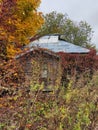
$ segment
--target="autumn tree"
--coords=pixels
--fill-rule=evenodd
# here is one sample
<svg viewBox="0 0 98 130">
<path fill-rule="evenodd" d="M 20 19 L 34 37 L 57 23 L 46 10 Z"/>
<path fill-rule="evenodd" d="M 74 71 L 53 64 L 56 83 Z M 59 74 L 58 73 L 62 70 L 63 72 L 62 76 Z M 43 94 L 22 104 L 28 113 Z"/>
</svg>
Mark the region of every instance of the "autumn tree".
<svg viewBox="0 0 98 130">
<path fill-rule="evenodd" d="M 67 14 L 65 14 L 65 15 L 61 13 L 57 13 L 54 11 L 48 14 L 44 15 L 45 22 L 41 29 L 41 31 L 39 31 L 40 33 L 44 35 L 44 34 L 57 33 L 62 33 L 63 26 L 64 26 L 67 19 Z"/>
<path fill-rule="evenodd" d="M 22 46 L 28 43 L 29 43 L 29 41 L 30 37 L 34 36 L 39 28 L 40 28 L 44 21 L 42 15 L 42 13 L 37 11 L 37 9 L 39 6 L 41 1 L 39 0 L 5 0 L 1 0 L 0 3 L 0 55 L 4 56 L 11 56 L 15 54 L 19 49 Z"/>
<path fill-rule="evenodd" d="M 88 48 L 94 47 L 94 46 L 91 42 L 92 37 L 93 33 L 91 26 L 86 22 L 85 21 L 81 21 L 78 23 L 75 22 L 69 19 L 67 19 L 62 32 L 64 32 L 64 39 L 69 42 L 73 43 L 73 44 L 81 46 Z"/>
<path fill-rule="evenodd" d="M 84 21 L 80 21 L 79 23 L 75 22 L 69 18 L 68 19 L 68 15 L 66 14 L 58 13 L 54 11 L 48 14 L 44 15 L 45 22 L 40 31 L 39 32 L 41 35 L 57 33 L 64 34 L 62 38 L 68 42 L 70 42 L 74 44 L 89 48 L 91 47 L 95 47 L 94 46 L 91 42 L 91 40 L 93 33 L 91 26 L 86 22 Z"/>
</svg>

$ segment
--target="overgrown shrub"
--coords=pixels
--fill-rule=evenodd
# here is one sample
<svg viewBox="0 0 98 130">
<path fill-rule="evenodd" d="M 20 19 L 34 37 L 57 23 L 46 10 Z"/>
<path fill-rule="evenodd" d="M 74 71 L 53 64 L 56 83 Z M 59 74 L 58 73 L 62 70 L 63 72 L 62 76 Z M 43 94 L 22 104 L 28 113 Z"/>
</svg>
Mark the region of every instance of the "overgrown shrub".
<svg viewBox="0 0 98 130">
<path fill-rule="evenodd" d="M 16 92 L 13 93 L 15 94 L 11 96 L 7 95 L 1 98 L 0 99 L 0 118 L 1 116 L 0 120 L 0 130 L 94 130 L 97 128 L 98 122 L 98 83 L 97 81 L 98 75 L 93 76 L 93 80 L 89 82 L 86 86 L 81 87 L 75 86 L 73 88 L 74 82 L 74 80 L 70 79 L 68 86 L 66 88 L 62 86 L 55 86 L 53 91 L 49 93 L 47 92 L 43 92 L 43 85 L 40 85 L 36 84 L 35 86 L 31 84 L 28 88 L 22 88 Z"/>
</svg>

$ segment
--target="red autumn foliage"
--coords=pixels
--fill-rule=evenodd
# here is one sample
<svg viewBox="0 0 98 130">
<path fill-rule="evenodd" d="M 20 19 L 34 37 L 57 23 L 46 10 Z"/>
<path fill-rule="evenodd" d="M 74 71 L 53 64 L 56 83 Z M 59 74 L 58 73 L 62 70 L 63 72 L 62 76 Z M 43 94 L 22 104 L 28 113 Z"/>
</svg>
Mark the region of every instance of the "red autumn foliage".
<svg viewBox="0 0 98 130">
<path fill-rule="evenodd" d="M 85 82 L 86 80 L 85 84 L 87 83 L 89 79 L 92 79 L 93 74 L 97 69 L 98 71 L 98 59 L 96 57 L 96 51 L 94 50 L 89 50 L 91 51 L 87 54 L 72 54 L 64 53 L 62 52 L 58 53 L 61 58 L 62 64 L 62 70 L 63 70 L 61 82 L 64 86 L 67 86 L 68 82 L 69 82 L 71 77 L 75 77 L 76 82 L 81 76 L 81 74 L 84 74 Z"/>
<path fill-rule="evenodd" d="M 15 31 L 15 29 L 13 25 L 9 26 L 8 26 L 6 21 L 8 18 L 11 19 L 15 20 L 15 17 L 13 17 L 13 12 L 14 14 L 13 9 L 14 7 L 15 9 L 16 1 L 17 0 L 3 0 L 1 8 L 0 17 L 0 22 L 4 29 L 12 32 L 13 31 Z"/>
<path fill-rule="evenodd" d="M 68 127 L 72 129 L 77 120 L 77 112 L 83 109 L 83 113 L 85 109 L 89 110 L 84 107 L 82 108 L 80 107 L 85 105 L 84 104 L 86 104 L 85 106 L 93 104 L 92 111 L 88 110 L 90 111 L 89 117 L 90 121 L 90 125 L 88 126 L 88 130 L 90 129 L 94 129 L 95 126 L 97 121 L 97 97 L 96 99 L 97 91 L 97 86 L 96 88 L 91 86 L 89 90 L 90 91 L 86 91 L 89 89 L 79 89 L 81 90 L 76 92 L 78 93 L 72 93 L 73 97 L 71 97 L 70 102 L 70 103 L 65 100 L 64 96 L 59 94 L 59 96 L 55 95 L 40 93 L 33 93 L 29 91 L 28 92 L 26 87 L 21 88 L 23 83 L 25 79 L 22 79 L 23 75 L 24 76 L 21 69 L 22 67 L 16 59 L 13 59 L 6 62 L 3 62 L 0 66 L 0 80 L 6 81 L 5 84 L 0 84 L 5 86 L 8 85 L 9 87 L 8 89 L 4 89 L 7 91 L 2 91 L 2 94 L 0 88 L 0 115 L 1 117 L 0 122 L 4 124 L 4 126 L 2 126 L 3 129 L 7 127 L 5 123 L 7 122 L 7 125 L 11 126 L 14 124 L 17 130 L 18 129 L 24 129 L 26 128 L 30 130 L 34 129 L 38 130 L 40 125 L 43 129 L 46 124 L 48 130 L 49 129 L 55 129 L 63 117 L 64 114 L 65 116 L 63 121 L 62 119 L 62 125 L 63 123 L 65 128 L 64 129 L 68 128 Z M 90 54 L 69 54 L 61 52 L 60 51 L 59 56 L 61 56 L 62 64 L 63 70 L 64 68 L 64 72 L 66 75 L 66 71 L 70 70 L 72 71 L 72 75 L 77 69 L 80 73 L 85 71 L 88 69 L 93 71 L 96 70 L 96 66 L 98 66 L 98 56 L 94 55 L 96 53 L 92 52 L 88 53 Z M 48 111 L 50 114 L 54 112 L 54 114 L 53 114 L 47 118 L 46 119 Z M 69 109 L 68 110 L 67 113 L 68 113 L 67 117 L 64 113 L 66 109 L 65 108 Z M 71 126 L 70 125 L 70 117 L 72 121 Z M 82 93 L 79 96 L 78 92 Z M 91 102 L 91 98 L 92 100 L 92 104 L 90 104 Z M 17 122 L 17 124 L 16 124 L 12 122 Z M 5 94 L 3 93 L 9 93 L 7 94 L 3 95 Z M 57 107 L 53 107 L 55 106 L 55 103 Z M 19 84 L 19 87 L 16 86 Z M 28 52 L 28 56 L 30 56 L 29 54 Z M 81 105 L 81 101 L 82 103 L 83 105 Z M 81 119 L 80 116 L 78 118 Z M 10 122 L 8 125 L 8 121 Z M 69 126 L 64 125 L 66 124 Z M 19 89 L 19 91 L 16 90 Z M 55 128 L 53 128 L 54 125 Z M 23 62 L 22 65 L 24 64 Z M 26 122 L 29 121 L 31 122 Z M 52 123 L 52 127 L 51 126 Z"/>
<path fill-rule="evenodd" d="M 77 68 L 81 71 L 86 71 L 84 70 L 89 69 L 93 70 L 97 69 L 97 67 L 95 63 L 96 63 L 97 59 L 95 58 L 96 56 L 96 51 L 95 50 L 91 50 L 88 54 L 70 54 L 61 52 L 57 54 L 61 55 L 60 56 L 62 61 L 62 65 L 63 69 L 66 69 L 71 68 L 69 69 Z"/>
<path fill-rule="evenodd" d="M 80 74 L 83 72 L 88 71 L 90 72 L 90 75 L 93 75 L 93 72 L 98 69 L 98 56 L 96 56 L 96 54 L 95 50 L 91 50 L 88 54 L 70 54 L 61 52 L 57 54 L 60 56 L 61 60 L 62 67 L 63 71 L 63 75 L 68 75 L 66 74 L 73 76 L 75 73 Z M 22 71 L 23 66 L 21 66 L 21 65 L 16 59 L 12 59 L 7 62 L 5 62 L 0 65 L 0 85 L 4 86 L 8 85 L 7 86 L 11 84 L 11 86 L 16 86 L 20 84 L 21 85 L 23 81 L 24 83 L 25 78 L 24 77 L 24 73 Z M 23 59 L 22 62 L 23 62 L 23 60 L 25 65 L 25 61 Z M 28 52 L 28 56 L 29 58 L 29 54 Z M 3 84 L 1 84 L 2 81 Z M 23 65 L 23 63 L 21 64 Z"/>
<path fill-rule="evenodd" d="M 87 54 L 70 54 L 61 52 L 57 54 L 59 55 L 61 60 L 62 70 L 61 84 L 62 84 L 64 80 L 64 82 L 68 83 L 70 79 L 69 80 L 67 76 L 73 77 L 71 76 L 76 76 L 76 80 L 78 79 L 81 74 L 85 72 L 88 73 L 90 79 L 92 78 L 93 74 L 97 69 L 98 71 L 98 57 L 95 52 L 96 51 L 92 50 Z M 26 77 L 23 71 L 23 66 L 25 65 L 26 59 L 22 59 L 22 64 L 20 61 L 19 63 L 17 59 L 13 59 L 6 62 L 2 62 L 2 64 L 0 64 L 0 86 L 2 86 L 10 90 L 11 89 L 19 89 L 24 88 L 24 87 L 29 85 L 29 83 L 28 82 L 24 82 L 26 81 L 25 79 Z M 30 56 L 30 52 L 29 54 L 27 49 L 26 51 L 26 52 L 29 58 Z M 25 51 L 24 52 L 25 54 Z M 2 93 L 1 94 L 2 96 Z"/>
</svg>

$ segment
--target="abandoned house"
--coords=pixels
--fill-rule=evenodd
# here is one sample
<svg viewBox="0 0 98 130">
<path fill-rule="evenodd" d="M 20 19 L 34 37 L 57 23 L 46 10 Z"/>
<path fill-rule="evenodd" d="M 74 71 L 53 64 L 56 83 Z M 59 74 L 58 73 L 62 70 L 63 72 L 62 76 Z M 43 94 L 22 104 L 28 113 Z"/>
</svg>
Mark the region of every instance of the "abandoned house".
<svg viewBox="0 0 98 130">
<path fill-rule="evenodd" d="M 61 83 L 62 78 L 65 72 L 63 71 L 62 66 L 62 59 L 58 53 L 63 52 L 63 53 L 72 54 L 87 54 L 91 51 L 87 49 L 79 46 L 77 46 L 71 43 L 69 43 L 61 39 L 60 39 L 59 35 L 47 35 L 40 38 L 39 39 L 32 42 L 30 42 L 30 44 L 25 47 L 29 49 L 27 49 L 15 57 L 15 58 L 19 64 L 20 63 L 22 69 L 25 77 L 25 82 L 23 83 L 28 85 L 33 83 L 34 84 L 39 83 L 39 84 L 43 83 L 45 87 L 49 86 L 53 87 L 52 86 L 60 85 Z"/>
<path fill-rule="evenodd" d="M 60 84 L 61 72 L 61 68 L 60 59 L 58 55 L 51 51 L 46 49 L 33 47 L 34 48 L 32 48 L 27 51 L 16 56 L 17 61 L 21 64 L 23 72 L 24 72 L 25 76 L 25 80 L 26 84 L 37 84 L 35 83 L 41 84 L 43 83 L 45 88 L 47 88 L 47 86 L 51 86 L 49 87 L 55 86 Z"/>
<path fill-rule="evenodd" d="M 23 66 L 26 73 L 27 78 L 25 78 L 31 80 L 29 81 L 34 81 L 36 83 L 41 83 L 43 82 L 45 86 L 49 86 L 59 85 L 61 82 L 63 75 L 64 75 L 63 72 L 61 64 L 63 62 L 61 58 L 61 57 L 57 54 L 61 52 L 69 54 L 87 54 L 91 51 L 87 49 L 79 46 L 77 46 L 71 43 L 69 43 L 61 39 L 60 40 L 60 35 L 56 35 L 58 34 L 54 35 L 47 35 L 40 38 L 39 39 L 32 42 L 27 46 L 30 50 L 31 51 L 25 52 L 27 53 L 23 55 L 18 57 L 18 60 L 19 58 L 21 63 L 21 57 L 24 57 L 26 62 Z M 32 49 L 36 48 L 35 51 Z M 27 55 L 29 54 L 30 56 Z M 34 63 L 32 62 L 35 61 Z M 32 70 L 32 74 L 31 72 Z"/>
</svg>

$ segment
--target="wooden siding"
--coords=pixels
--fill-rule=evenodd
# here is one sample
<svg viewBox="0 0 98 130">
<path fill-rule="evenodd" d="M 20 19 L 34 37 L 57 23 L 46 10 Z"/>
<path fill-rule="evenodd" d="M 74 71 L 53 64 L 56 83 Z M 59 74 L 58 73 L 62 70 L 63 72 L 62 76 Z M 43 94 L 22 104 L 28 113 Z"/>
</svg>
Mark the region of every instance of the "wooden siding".
<svg viewBox="0 0 98 130">
<path fill-rule="evenodd" d="M 60 84 L 61 74 L 61 70 L 60 72 L 61 67 L 60 60 L 59 58 L 53 55 L 51 55 L 43 51 L 37 51 L 33 52 L 33 51 L 29 53 L 29 56 L 28 53 L 24 55 L 23 56 L 18 58 L 19 61 L 22 66 L 22 68 L 25 74 L 26 84 L 41 84 L 43 83 L 46 89 L 48 85 L 52 87 Z"/>
</svg>

